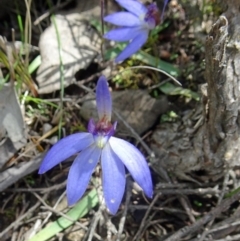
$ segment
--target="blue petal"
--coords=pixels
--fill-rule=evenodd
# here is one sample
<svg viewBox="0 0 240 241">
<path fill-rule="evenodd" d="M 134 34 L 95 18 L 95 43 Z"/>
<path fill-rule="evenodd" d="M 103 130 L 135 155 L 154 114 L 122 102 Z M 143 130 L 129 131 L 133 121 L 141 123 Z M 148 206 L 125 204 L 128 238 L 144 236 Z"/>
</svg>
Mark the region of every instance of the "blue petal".
<svg viewBox="0 0 240 241">
<path fill-rule="evenodd" d="M 100 158 L 101 153 L 101 149 L 97 148 L 94 144 L 89 147 L 81 152 L 76 158 L 73 163 L 70 169 L 67 182 L 67 196 L 68 204 L 71 205 L 77 202 L 82 196 L 86 190 L 87 187 L 92 174 Z"/>
<path fill-rule="evenodd" d="M 136 15 L 137 16 L 142 16 L 146 14 L 147 10 L 147 9 L 143 4 L 136 0 L 116 0 L 117 3 L 130 12 Z"/>
<path fill-rule="evenodd" d="M 141 25 L 142 23 L 142 21 L 137 17 L 131 13 L 127 12 L 117 12 L 119 13 L 115 13 L 107 16 L 105 18 L 104 16 L 104 21 L 108 22 L 115 25 L 122 26 L 132 27 Z"/>
<path fill-rule="evenodd" d="M 107 118 L 108 122 L 109 121 L 111 120 L 112 106 L 112 101 L 110 93 L 108 87 L 107 81 L 105 77 L 103 76 L 101 76 L 98 81 L 97 83 L 96 92 L 96 98 L 98 114 L 100 120 L 103 118 Z"/>
<path fill-rule="evenodd" d="M 125 61 L 124 60 L 132 55 L 138 51 L 143 45 L 147 40 L 148 36 L 148 31 L 146 30 L 142 31 L 142 32 L 132 40 L 122 52 L 116 57 L 115 62 Z"/>
<path fill-rule="evenodd" d="M 111 137 L 109 141 L 111 147 L 115 154 L 119 157 L 133 177 L 135 181 L 136 181 L 143 190 L 145 194 L 149 197 L 152 197 L 153 191 L 153 189 L 151 175 L 149 168 L 146 161 L 144 157 L 141 153 L 136 147 L 129 143 L 121 139 L 113 137 Z"/>
<path fill-rule="evenodd" d="M 128 41 L 133 39 L 140 34 L 142 34 L 144 30 L 140 27 L 126 27 L 122 28 L 119 28 L 112 30 L 108 32 L 104 35 L 105 38 L 111 40 L 123 42 L 121 41 Z"/>
<path fill-rule="evenodd" d="M 103 187 L 104 197 L 106 205 L 111 213 L 111 214 L 115 215 L 121 203 L 125 188 L 126 181 L 125 176 L 125 169 L 123 164 L 116 154 L 112 151 L 111 147 L 108 142 L 102 151 L 101 162 L 103 177 Z"/>
<path fill-rule="evenodd" d="M 39 174 L 42 174 L 49 170 L 56 165 L 75 154 L 81 151 L 91 145 L 94 141 L 92 134 L 88 133 L 77 133 L 68 136 L 60 140 L 54 145 L 52 147 L 48 152 L 44 158 L 39 169 Z"/>
</svg>

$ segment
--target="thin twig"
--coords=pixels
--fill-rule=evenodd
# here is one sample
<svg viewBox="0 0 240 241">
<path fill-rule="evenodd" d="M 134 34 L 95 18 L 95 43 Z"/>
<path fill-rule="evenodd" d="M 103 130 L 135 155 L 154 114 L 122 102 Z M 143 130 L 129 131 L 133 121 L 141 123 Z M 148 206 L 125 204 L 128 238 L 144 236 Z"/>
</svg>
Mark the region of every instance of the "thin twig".
<svg viewBox="0 0 240 241">
<path fill-rule="evenodd" d="M 214 228 L 210 230 L 209 229 L 208 235 L 210 233 L 217 232 L 223 229 L 225 229 L 231 227 L 237 226 L 240 225 L 240 220 L 238 220 L 238 221 L 223 225 L 224 226 L 220 226 L 216 228 Z"/>
<path fill-rule="evenodd" d="M 66 191 L 64 191 L 60 197 L 59 197 L 57 201 L 53 207 L 53 209 L 56 209 L 58 205 L 64 197 L 66 193 Z M 46 224 L 53 213 L 51 212 L 49 212 L 47 216 L 44 221 L 43 221 L 41 225 L 42 227 Z"/>
<path fill-rule="evenodd" d="M 156 193 L 160 193 L 164 195 L 194 195 L 192 194 L 199 195 L 205 195 L 209 194 L 213 195 L 218 194 L 222 191 L 221 190 L 217 190 L 212 188 L 199 188 L 197 189 L 161 189 L 156 191 Z"/>
<path fill-rule="evenodd" d="M 240 234 L 236 234 L 238 235 L 228 236 L 226 240 L 226 238 L 214 240 L 217 241 L 239 241 L 240 239 Z"/>
<path fill-rule="evenodd" d="M 91 241 L 94 235 L 95 230 L 99 220 L 100 220 L 102 213 L 102 211 L 100 207 L 98 211 L 96 212 L 98 213 L 95 213 L 92 224 L 91 225 L 89 229 L 89 233 L 87 241 Z"/>
<path fill-rule="evenodd" d="M 19 223 L 24 219 L 31 213 L 35 211 L 40 205 L 42 203 L 38 202 L 25 213 L 16 220 L 10 224 L 7 228 L 0 233 L 0 238 L 1 238 L 12 229 L 14 228 L 15 229 L 17 228 Z"/>
<path fill-rule="evenodd" d="M 88 228 L 80 223 L 80 222 L 73 220 L 73 219 L 62 212 L 58 211 L 46 204 L 46 203 L 38 194 L 34 193 L 33 193 L 36 198 L 43 204 L 45 208 L 54 213 L 65 218 L 66 219 L 74 223 L 75 224 L 76 224 L 81 228 L 86 231 L 88 231 Z M 102 240 L 100 236 L 96 234 L 94 234 L 94 238 L 95 236 L 98 240 Z"/>
<path fill-rule="evenodd" d="M 95 214 L 93 218 L 90 226 L 87 233 L 84 238 L 83 241 L 91 241 L 97 225 L 99 221 L 102 217 L 102 212 L 105 208 L 104 198 L 103 197 L 101 189 L 101 179 L 99 178 L 95 178 L 96 182 L 93 182 L 93 184 L 95 187 L 96 188 L 99 202 L 99 208 L 97 212 Z M 98 174 L 99 174 L 99 170 L 97 167 L 96 172 Z"/>
<path fill-rule="evenodd" d="M 179 200 L 187 214 L 189 218 L 192 223 L 195 223 L 196 221 L 195 217 L 193 216 L 192 209 L 190 206 L 190 203 L 187 197 L 188 196 L 179 196 Z"/>
<path fill-rule="evenodd" d="M 222 191 L 221 191 L 219 196 L 217 205 L 219 205 L 222 201 L 226 192 L 229 179 L 229 172 L 228 170 L 225 174 L 223 182 L 223 186 Z M 199 240 L 199 241 L 203 241 L 205 238 L 207 234 L 208 236 L 209 231 L 213 224 L 215 220 L 215 218 L 211 220 L 206 227 Z"/>
<path fill-rule="evenodd" d="M 4 190 L 4 192 L 11 192 L 15 193 L 22 192 L 37 192 L 46 193 L 51 192 L 51 191 L 60 189 L 66 186 L 66 181 L 63 182 L 59 184 L 54 185 L 50 187 L 44 188 L 9 188 Z"/>
<path fill-rule="evenodd" d="M 131 197 L 132 192 L 131 191 L 131 182 L 129 178 L 127 178 L 127 185 L 126 198 L 124 210 L 121 218 L 119 223 L 119 227 L 116 241 L 120 241 L 121 239 L 121 235 L 122 235 L 125 223 L 128 209 Z"/>
<path fill-rule="evenodd" d="M 148 154 L 149 156 L 154 157 L 155 157 L 155 154 L 154 153 L 142 139 L 138 134 L 126 121 L 117 111 L 113 110 L 114 114 L 116 115 L 118 119 L 122 121 L 124 124 L 130 131 L 137 140 L 137 141 L 141 143 L 141 144 Z"/>
<path fill-rule="evenodd" d="M 132 66 L 134 67 L 130 67 L 126 68 L 118 73 L 118 75 L 122 74 L 123 72 L 128 70 L 131 69 L 141 69 L 141 68 L 145 69 L 149 69 L 154 70 L 161 73 L 165 75 L 171 79 L 177 84 L 180 86 L 182 86 L 182 84 L 175 78 L 171 75 L 169 74 L 165 71 L 164 70 L 149 66 Z"/>
<path fill-rule="evenodd" d="M 166 239 L 163 241 L 174 241 L 179 240 L 185 236 L 195 232 L 201 228 L 204 225 L 221 214 L 221 213 L 229 208 L 231 204 L 240 199 L 240 192 L 231 197 L 222 201 L 222 203 L 216 207 L 202 218 L 198 220 L 193 224 L 189 226 L 186 226 L 182 228 Z"/>
<path fill-rule="evenodd" d="M 60 8 L 62 8 L 74 0 L 67 0 L 63 2 L 56 6 L 52 6 L 52 8 L 48 11 L 42 15 L 33 22 L 34 25 L 37 25 L 46 18 L 48 17 L 54 12 Z"/>
<path fill-rule="evenodd" d="M 143 229 L 146 223 L 146 220 L 148 216 L 154 205 L 158 199 L 160 195 L 161 194 L 157 194 L 154 198 L 150 205 L 149 205 L 148 209 L 145 214 L 143 219 L 142 220 L 141 224 L 139 228 L 139 229 L 136 234 L 132 240 L 132 241 L 139 240 L 140 240 L 140 237 Z"/>
</svg>

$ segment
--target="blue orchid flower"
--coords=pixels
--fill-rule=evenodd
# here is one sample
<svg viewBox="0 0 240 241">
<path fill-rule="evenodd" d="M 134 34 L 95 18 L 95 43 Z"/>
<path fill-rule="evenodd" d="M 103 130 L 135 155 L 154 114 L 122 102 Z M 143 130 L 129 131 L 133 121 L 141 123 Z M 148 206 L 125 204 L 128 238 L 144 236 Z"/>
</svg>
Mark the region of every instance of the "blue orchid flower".
<svg viewBox="0 0 240 241">
<path fill-rule="evenodd" d="M 67 183 L 67 198 L 69 206 L 76 203 L 82 196 L 86 190 L 92 174 L 99 160 L 101 161 L 103 189 L 105 203 L 111 214 L 116 214 L 122 200 L 125 188 L 126 181 L 125 176 L 125 166 L 131 174 L 134 179 L 143 190 L 147 197 L 152 197 L 153 191 L 152 181 L 150 171 L 146 161 L 144 157 L 136 147 L 126 141 L 113 136 L 116 129 L 117 123 L 111 124 L 112 102 L 106 78 L 103 76 L 99 78 L 96 89 L 96 97 L 99 120 L 96 124 L 91 118 L 88 125 L 88 133 L 78 133 L 67 136 L 59 141 L 49 150 L 40 166 L 39 174 L 43 174 L 61 162 L 73 155 L 79 153 L 75 159 L 69 171 Z"/>
<path fill-rule="evenodd" d="M 121 27 L 110 31 L 104 35 L 105 38 L 111 40 L 122 42 L 127 41 L 131 41 L 122 52 L 116 57 L 115 62 L 123 61 L 138 51 L 144 44 L 147 41 L 150 30 L 154 29 L 160 22 L 160 14 L 158 9 L 155 3 L 149 4 L 147 7 L 138 1 L 136 0 L 117 0 L 115 1 L 129 12 L 121 11 L 123 12 L 114 13 L 105 17 L 104 16 L 104 21 Z M 167 4 L 169 0 L 164 0 L 164 5 L 163 12 Z"/>
</svg>

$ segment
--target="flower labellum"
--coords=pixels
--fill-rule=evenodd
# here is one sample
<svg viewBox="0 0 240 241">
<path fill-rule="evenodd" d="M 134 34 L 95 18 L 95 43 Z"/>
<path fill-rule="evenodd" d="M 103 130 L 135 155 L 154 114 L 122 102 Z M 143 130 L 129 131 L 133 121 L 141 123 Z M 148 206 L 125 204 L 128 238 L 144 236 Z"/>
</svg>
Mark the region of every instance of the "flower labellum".
<svg viewBox="0 0 240 241">
<path fill-rule="evenodd" d="M 116 213 L 121 203 L 125 188 L 126 181 L 125 176 L 125 166 L 134 179 L 143 190 L 146 195 L 151 198 L 153 193 L 153 188 L 150 170 L 144 157 L 138 149 L 127 141 L 114 137 L 113 136 L 116 129 L 117 123 L 111 124 L 112 102 L 106 78 L 102 75 L 98 81 L 96 89 L 96 96 L 99 121 L 96 123 L 91 119 L 88 125 L 88 133 L 78 133 L 67 136 L 59 141 L 49 150 L 40 166 L 39 175 L 44 173 L 71 156 L 78 153 L 69 171 L 67 183 L 67 197 L 69 205 L 76 203 L 82 196 L 86 190 L 92 174 L 98 162 L 101 161 L 104 199 L 107 207 L 112 215 Z"/>
<path fill-rule="evenodd" d="M 129 12 L 125 11 L 114 13 L 105 17 L 103 21 L 119 26 L 119 28 L 110 31 L 103 36 L 107 39 L 121 42 L 126 41 L 131 41 L 122 52 L 116 57 L 115 62 L 123 61 L 138 51 L 144 44 L 147 41 L 150 30 L 154 29 L 160 22 L 160 14 L 158 9 L 155 3 L 152 3 L 146 7 L 145 5 L 136 0 L 115 0 L 124 8 Z M 168 0 L 165 0 L 164 5 L 164 10 L 168 1 Z"/>
</svg>

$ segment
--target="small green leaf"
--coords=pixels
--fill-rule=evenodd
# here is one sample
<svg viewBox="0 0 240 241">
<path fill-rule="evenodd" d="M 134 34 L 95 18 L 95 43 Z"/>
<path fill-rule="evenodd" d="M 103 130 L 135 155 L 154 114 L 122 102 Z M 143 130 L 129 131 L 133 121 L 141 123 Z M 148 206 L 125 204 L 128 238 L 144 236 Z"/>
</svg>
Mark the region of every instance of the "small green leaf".
<svg viewBox="0 0 240 241">
<path fill-rule="evenodd" d="M 115 47 L 108 49 L 110 50 L 105 51 L 104 58 L 106 60 L 108 60 L 116 58 L 117 56 L 127 45 L 126 43 L 117 43 L 115 46 Z"/>
<path fill-rule="evenodd" d="M 28 69 L 29 74 L 31 74 L 40 66 L 41 62 L 41 56 L 39 55 L 29 64 Z"/>
<path fill-rule="evenodd" d="M 49 101 L 39 98 L 33 97 L 29 95 L 27 96 L 21 96 L 21 99 L 23 99 L 27 102 L 33 102 L 39 105 L 40 106 L 43 104 L 48 105 L 55 108 L 58 108 L 59 106 Z"/>
<path fill-rule="evenodd" d="M 167 95 L 181 95 L 186 97 L 191 98 L 197 101 L 201 100 L 200 99 L 200 95 L 196 92 L 189 90 L 191 89 L 186 89 L 181 87 L 177 87 L 174 85 L 168 82 L 159 87 L 162 92 Z"/>
<path fill-rule="evenodd" d="M 202 203 L 196 200 L 194 200 L 194 204 L 198 207 L 202 207 L 204 205 Z"/>
<path fill-rule="evenodd" d="M 140 51 L 133 55 L 133 59 L 136 59 L 148 65 L 155 67 L 164 71 L 175 77 L 179 76 L 180 72 L 180 70 L 171 64 L 169 63 L 152 56 L 147 53 L 144 52 L 144 51 Z M 109 60 L 117 57 L 117 55 L 128 45 L 125 43 L 117 43 L 114 48 L 112 48 L 107 51 L 106 52 L 104 56 L 105 60 Z"/>
<path fill-rule="evenodd" d="M 224 198 L 230 198 L 234 195 L 238 193 L 240 191 L 240 187 L 237 188 L 224 195 Z"/>
<path fill-rule="evenodd" d="M 139 51 L 134 55 L 132 56 L 136 59 L 139 60 L 148 65 L 155 67 L 164 71 L 175 77 L 179 76 L 180 72 L 180 70 L 171 64 L 162 60 L 159 59 L 143 51 Z"/>
<path fill-rule="evenodd" d="M 152 37 L 156 37 L 154 36 L 158 37 L 159 33 L 165 29 L 170 25 L 170 22 L 166 22 L 160 25 L 157 25 L 150 33 L 150 38 Z"/>
</svg>

